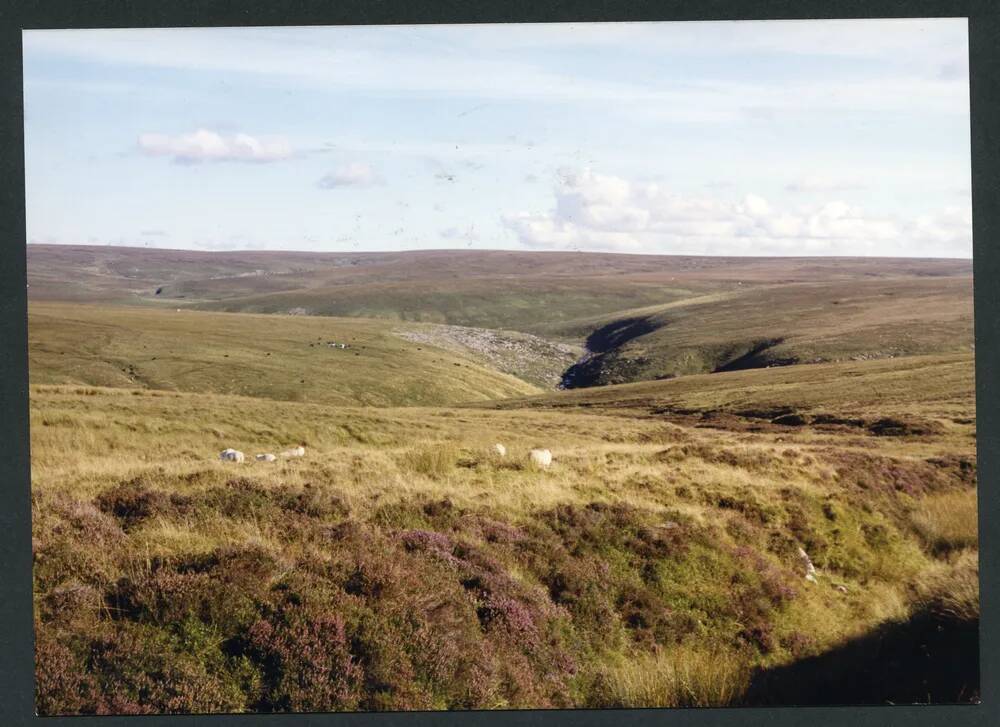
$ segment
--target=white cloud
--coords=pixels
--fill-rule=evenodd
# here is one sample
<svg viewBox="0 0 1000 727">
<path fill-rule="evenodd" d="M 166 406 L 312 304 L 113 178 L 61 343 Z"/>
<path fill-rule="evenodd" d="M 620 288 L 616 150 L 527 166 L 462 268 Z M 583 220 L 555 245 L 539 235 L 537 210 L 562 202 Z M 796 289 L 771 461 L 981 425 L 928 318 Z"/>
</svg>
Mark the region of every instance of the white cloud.
<svg viewBox="0 0 1000 727">
<path fill-rule="evenodd" d="M 453 227 L 445 229 L 440 232 L 441 237 L 446 240 L 463 241 L 469 244 L 479 241 L 480 237 L 476 230 L 474 225 L 470 225 L 467 229 L 463 230 Z"/>
<path fill-rule="evenodd" d="M 795 180 L 786 186 L 786 191 L 798 193 L 825 193 L 851 191 L 857 191 L 865 189 L 867 185 L 856 179 L 839 179 L 821 175 L 811 175 Z"/>
<path fill-rule="evenodd" d="M 968 207 L 955 206 L 910 220 L 872 213 L 839 200 L 790 210 L 777 209 L 758 194 L 746 194 L 740 202 L 728 202 L 711 197 L 676 194 L 655 183 L 639 183 L 585 169 L 581 171 L 562 171 L 555 189 L 555 206 L 544 214 L 519 213 L 503 215 L 502 220 L 524 247 L 536 249 L 562 249 L 721 255 L 858 255 L 968 257 L 971 253 L 971 213 Z"/>
<path fill-rule="evenodd" d="M 220 252 L 249 251 L 270 251 L 274 250 L 289 251 L 300 251 L 304 246 L 293 241 L 279 238 L 260 238 L 254 235 L 240 233 L 236 233 L 225 237 L 210 236 L 194 238 L 189 246 L 195 249 Z"/>
<path fill-rule="evenodd" d="M 970 246 L 971 242 L 972 218 L 970 206 L 953 205 L 945 208 L 936 214 L 918 216 L 911 224 L 908 232 L 916 242 L 926 245 Z"/>
<path fill-rule="evenodd" d="M 342 187 L 358 187 L 369 186 L 378 182 L 378 176 L 368 164 L 361 162 L 354 162 L 342 165 L 332 172 L 325 175 L 318 181 L 318 186 L 324 189 L 332 189 Z"/>
<path fill-rule="evenodd" d="M 138 146 L 147 155 L 172 157 L 175 162 L 190 164 L 209 161 L 220 162 L 230 161 L 243 162 L 271 162 L 290 158 L 293 153 L 289 142 L 281 137 L 259 138 L 243 133 L 225 135 L 206 129 L 199 129 L 195 132 L 173 136 L 157 133 L 143 133 L 138 138 Z"/>
</svg>

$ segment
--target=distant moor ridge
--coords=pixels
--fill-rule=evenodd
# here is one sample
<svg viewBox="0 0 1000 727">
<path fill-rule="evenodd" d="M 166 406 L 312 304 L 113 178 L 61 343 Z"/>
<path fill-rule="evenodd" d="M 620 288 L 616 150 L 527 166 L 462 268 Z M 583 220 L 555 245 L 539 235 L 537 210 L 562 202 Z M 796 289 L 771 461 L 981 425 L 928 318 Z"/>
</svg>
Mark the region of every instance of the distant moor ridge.
<svg viewBox="0 0 1000 727">
<path fill-rule="evenodd" d="M 577 388 L 791 364 L 898 358 L 903 356 L 967 352 L 973 347 L 971 260 L 860 258 L 741 258 L 629 255 L 589 253 L 430 250 L 392 253 L 204 252 L 99 246 L 28 245 L 29 300 L 139 307 L 173 314 L 180 310 L 391 320 L 410 355 L 430 349 L 463 355 L 482 367 L 541 388 Z M 516 394 L 531 393 L 497 379 L 489 384 L 491 396 L 506 387 Z"/>
</svg>

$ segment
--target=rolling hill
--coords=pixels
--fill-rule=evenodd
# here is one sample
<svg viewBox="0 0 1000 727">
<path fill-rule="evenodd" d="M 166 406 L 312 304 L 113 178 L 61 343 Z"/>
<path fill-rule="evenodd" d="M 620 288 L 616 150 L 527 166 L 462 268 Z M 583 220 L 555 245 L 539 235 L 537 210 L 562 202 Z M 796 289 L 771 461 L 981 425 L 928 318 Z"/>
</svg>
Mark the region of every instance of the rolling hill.
<svg viewBox="0 0 1000 727">
<path fill-rule="evenodd" d="M 30 246 L 28 260 L 31 301 L 62 300 L 232 312 L 373 318 L 531 334 L 561 361 L 555 347 L 566 344 L 587 349 L 578 362 L 565 361 L 563 384 L 571 388 L 774 365 L 969 351 L 973 342 L 971 261 L 861 258 L 725 258 L 491 251 L 431 251 L 340 254 L 256 252 L 212 253 L 104 247 Z M 526 376 L 534 385 L 552 380 L 551 370 Z"/>
<path fill-rule="evenodd" d="M 437 405 L 537 393 L 541 388 L 487 367 L 472 355 L 403 339 L 399 325 L 379 320 L 285 316 L 241 315 L 185 310 L 32 302 L 29 306 L 29 369 L 32 383 L 55 383 L 226 394 L 343 405 Z M 329 344 L 347 344 L 344 349 Z"/>
<path fill-rule="evenodd" d="M 585 344 L 592 353 L 566 374 L 570 387 L 675 377 L 681 375 L 803 363 L 896 357 L 972 350 L 973 342 L 971 277 L 944 276 L 940 277 L 898 277 L 831 282 L 794 283 L 755 287 L 736 293 L 710 295 L 653 308 L 619 312 L 610 317 L 573 324 L 571 331 L 592 330 Z"/>
<path fill-rule="evenodd" d="M 881 416 L 914 414 L 929 408 L 935 417 L 957 416 L 964 420 L 975 407 L 974 358 L 970 353 L 768 368 L 686 376 L 664 381 L 640 382 L 583 389 L 482 403 L 475 406 L 500 409 L 563 410 L 606 412 L 619 410 L 654 416 L 674 415 L 679 416 L 732 415 L 757 420 L 767 420 L 795 414 L 804 417 L 820 415 L 828 409 L 857 416 Z M 806 422 L 792 422 L 796 427 Z"/>
</svg>

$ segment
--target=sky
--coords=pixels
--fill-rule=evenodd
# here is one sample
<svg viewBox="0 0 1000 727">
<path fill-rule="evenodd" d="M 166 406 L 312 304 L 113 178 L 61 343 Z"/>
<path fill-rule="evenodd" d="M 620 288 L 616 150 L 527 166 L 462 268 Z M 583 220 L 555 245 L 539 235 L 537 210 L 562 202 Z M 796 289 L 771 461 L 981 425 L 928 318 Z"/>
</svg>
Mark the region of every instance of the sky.
<svg viewBox="0 0 1000 727">
<path fill-rule="evenodd" d="M 703 255 L 839 255 L 972 257 L 967 23 L 964 19 L 904 19 L 503 25 L 304 27 L 24 31 L 24 65 L 27 240 L 36 243 L 122 245 L 209 250 L 291 250 L 340 251 L 430 249 L 564 250 Z"/>
</svg>

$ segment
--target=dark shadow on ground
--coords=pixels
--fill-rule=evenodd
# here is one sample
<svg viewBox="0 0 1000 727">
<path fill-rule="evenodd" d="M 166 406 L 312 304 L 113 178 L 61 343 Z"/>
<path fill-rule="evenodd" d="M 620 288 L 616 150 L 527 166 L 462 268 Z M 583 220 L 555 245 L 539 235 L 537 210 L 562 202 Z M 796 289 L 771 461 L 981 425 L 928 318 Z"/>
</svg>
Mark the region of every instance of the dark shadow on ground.
<svg viewBox="0 0 1000 727">
<path fill-rule="evenodd" d="M 593 331 L 586 340 L 587 354 L 578 361 L 565 370 L 559 387 L 565 389 L 590 387 L 599 384 L 608 357 L 613 357 L 617 349 L 629 342 L 655 330 L 661 326 L 649 318 L 635 317 L 615 321 Z"/>
<path fill-rule="evenodd" d="M 887 625 L 838 649 L 788 665 L 758 672 L 752 680 L 744 701 L 748 705 L 758 706 L 791 705 L 814 706 L 880 704 L 977 703 L 980 695 L 978 620 L 962 620 L 923 613 L 906 622 Z"/>
<path fill-rule="evenodd" d="M 767 352 L 785 341 L 782 337 L 755 342 L 747 352 L 715 368 L 712 373 L 717 373 L 762 368 L 770 366 L 788 366 L 799 362 L 795 357 L 776 358 L 769 356 Z"/>
</svg>

